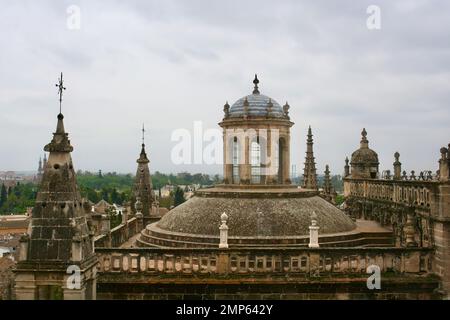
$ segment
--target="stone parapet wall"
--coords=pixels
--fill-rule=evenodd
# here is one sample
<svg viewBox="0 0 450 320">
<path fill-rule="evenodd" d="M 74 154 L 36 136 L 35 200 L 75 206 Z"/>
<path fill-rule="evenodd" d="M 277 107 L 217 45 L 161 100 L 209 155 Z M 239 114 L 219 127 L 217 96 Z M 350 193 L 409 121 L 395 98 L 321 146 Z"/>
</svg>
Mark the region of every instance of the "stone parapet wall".
<svg viewBox="0 0 450 320">
<path fill-rule="evenodd" d="M 112 247 L 114 248 L 119 247 L 123 244 L 133 236 L 139 233 L 140 229 L 137 217 L 133 217 L 126 222 L 121 224 L 114 228 L 109 232 L 96 237 L 94 240 L 94 248 L 107 248 Z"/>
<path fill-rule="evenodd" d="M 431 274 L 433 250 L 417 248 L 311 248 L 281 249 L 276 248 L 218 249 L 166 249 L 150 248 L 116 249 L 97 249 L 99 264 L 98 298 L 103 299 L 437 299 L 442 297 L 435 291 L 439 284 L 439 279 Z M 366 268 L 371 265 L 379 265 L 382 290 L 369 290 L 366 283 L 369 275 Z"/>
<path fill-rule="evenodd" d="M 374 200 L 388 201 L 400 204 L 410 205 L 420 207 L 430 207 L 433 200 L 433 196 L 437 191 L 439 185 L 439 181 L 412 181 L 372 179 L 344 179 L 344 197 L 359 197 Z"/>
<path fill-rule="evenodd" d="M 96 252 L 99 260 L 99 270 L 100 274 L 119 273 L 128 278 L 127 274 L 198 274 L 221 275 L 225 274 L 296 273 L 309 275 L 356 274 L 366 273 L 367 266 L 377 265 L 381 272 L 424 274 L 431 272 L 432 250 L 424 248 L 285 248 L 240 248 L 236 250 L 212 248 L 194 249 L 170 248 L 98 248 Z"/>
<path fill-rule="evenodd" d="M 446 180 L 428 179 L 408 180 L 364 179 L 344 178 L 344 189 L 346 212 L 354 218 L 359 218 L 375 220 L 386 226 L 391 226 L 398 246 L 410 246 L 429 247 L 435 249 L 434 262 L 434 272 L 441 277 L 441 291 L 448 296 L 450 292 L 450 182 Z"/>
</svg>

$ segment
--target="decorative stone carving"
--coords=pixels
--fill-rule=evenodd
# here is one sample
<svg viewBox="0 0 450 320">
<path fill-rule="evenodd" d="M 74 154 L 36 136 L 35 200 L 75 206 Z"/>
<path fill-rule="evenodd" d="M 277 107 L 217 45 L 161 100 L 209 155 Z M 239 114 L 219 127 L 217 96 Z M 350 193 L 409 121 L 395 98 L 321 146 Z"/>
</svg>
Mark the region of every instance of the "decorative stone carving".
<svg viewBox="0 0 450 320">
<path fill-rule="evenodd" d="M 309 243 L 308 247 L 313 248 L 318 248 L 319 246 L 318 235 L 318 231 L 320 228 L 321 227 L 317 226 L 317 216 L 315 212 L 313 212 L 311 216 L 311 224 L 309 228 L 310 232 Z"/>
<path fill-rule="evenodd" d="M 220 232 L 220 239 L 219 248 L 228 248 L 228 228 L 227 223 L 228 217 L 225 212 L 221 215 L 221 224 L 219 228 Z"/>
</svg>

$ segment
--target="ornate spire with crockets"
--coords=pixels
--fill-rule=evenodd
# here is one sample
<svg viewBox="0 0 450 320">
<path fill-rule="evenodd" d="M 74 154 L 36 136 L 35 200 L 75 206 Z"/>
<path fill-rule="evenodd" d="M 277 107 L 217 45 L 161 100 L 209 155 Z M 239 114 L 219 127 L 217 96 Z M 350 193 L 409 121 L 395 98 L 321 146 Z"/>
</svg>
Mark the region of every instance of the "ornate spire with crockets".
<svg viewBox="0 0 450 320">
<path fill-rule="evenodd" d="M 135 203 L 138 198 L 142 204 L 142 214 L 145 216 L 149 216 L 151 213 L 152 204 L 154 197 L 152 182 L 149 168 L 148 164 L 150 163 L 145 150 L 145 128 L 143 124 L 142 129 L 142 146 L 140 155 L 137 161 L 138 165 L 133 189 L 133 193 L 131 203 Z M 134 206 L 131 206 L 131 210 L 135 215 L 136 211 Z"/>
<path fill-rule="evenodd" d="M 95 298 L 95 269 L 98 262 L 93 249 L 94 233 L 89 227 L 88 216 L 89 212 L 83 202 L 76 179 L 76 175 L 71 156 L 72 149 L 63 125 L 63 116 L 59 112 L 57 128 L 50 143 L 45 146 L 45 151 L 49 151 L 48 164 L 44 165 L 42 178 L 39 186 L 27 234 L 20 239 L 20 257 L 16 271 L 16 298 L 21 299 L 56 297 L 81 300 Z M 77 267 L 80 287 L 67 289 L 67 269 Z M 61 74 L 60 85 L 60 103 L 63 87 Z"/>
<path fill-rule="evenodd" d="M 255 77 L 253 81 L 254 85 L 254 86 L 253 94 L 258 94 L 260 93 L 258 87 L 259 81 L 257 77 L 257 74 L 255 74 Z"/>
<path fill-rule="evenodd" d="M 69 263 L 73 259 L 72 252 L 74 247 L 70 244 L 74 241 L 80 243 L 82 254 L 80 259 L 84 260 L 93 254 L 91 233 L 87 224 L 86 213 L 82 206 L 82 200 L 76 179 L 76 175 L 71 156 L 73 148 L 65 131 L 63 121 L 63 116 L 60 112 L 57 117 L 57 127 L 52 139 L 43 149 L 49 153 L 48 160 L 44 158 L 45 164 L 42 169 L 42 175 L 31 220 L 30 249 L 28 258 L 32 260 L 51 260 Z M 64 90 L 61 75 L 60 84 L 60 90 Z"/>
<path fill-rule="evenodd" d="M 331 192 L 331 180 L 329 167 L 328 163 L 325 168 L 324 175 L 324 182 L 323 189 L 325 194 L 330 194 Z"/>
<path fill-rule="evenodd" d="M 307 147 L 305 161 L 304 165 L 303 183 L 302 187 L 308 189 L 317 189 L 317 177 L 315 164 L 315 160 L 313 152 L 313 146 L 312 131 L 310 126 L 309 126 L 307 138 Z"/>
</svg>

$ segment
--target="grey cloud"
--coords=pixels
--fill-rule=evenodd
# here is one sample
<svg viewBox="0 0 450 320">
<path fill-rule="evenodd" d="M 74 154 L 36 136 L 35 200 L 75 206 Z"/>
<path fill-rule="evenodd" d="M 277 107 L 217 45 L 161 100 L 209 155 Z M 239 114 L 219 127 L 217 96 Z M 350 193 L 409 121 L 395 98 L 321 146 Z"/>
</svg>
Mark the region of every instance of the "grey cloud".
<svg viewBox="0 0 450 320">
<path fill-rule="evenodd" d="M 362 126 L 367 128 L 371 145 L 379 153 L 383 169 L 392 167 L 392 155 L 397 149 L 402 155 L 402 161 L 409 170 L 430 167 L 435 170 L 440 147 L 449 141 L 450 29 L 450 4 L 446 1 L 256 1 L 171 1 L 41 1 L 7 2 L 0 13 L 0 128 L 1 140 L 0 169 L 34 169 L 42 149 L 52 136 L 58 107 L 54 84 L 60 71 L 65 71 L 67 90 L 64 102 L 66 126 L 75 147 L 74 158 L 76 167 L 83 169 L 134 172 L 139 148 L 141 123 L 145 122 L 149 129 L 147 137 L 152 170 L 177 172 L 183 170 L 221 172 L 220 166 L 177 166 L 170 163 L 171 133 L 176 128 L 192 129 L 194 120 L 203 120 L 205 128 L 216 128 L 222 116 L 222 107 L 227 99 L 230 103 L 251 91 L 253 73 L 259 73 L 261 90 L 281 103 L 289 100 L 292 120 L 296 123 L 292 130 L 292 161 L 300 174 L 304 155 L 307 124 L 313 125 L 316 142 L 315 148 L 319 171 L 328 163 L 334 172 L 342 173 L 343 159 L 358 147 Z M 382 30 L 370 31 L 366 28 L 366 7 L 372 3 L 381 7 Z M 82 17 L 81 31 L 66 30 L 67 5 L 80 5 Z"/>
</svg>

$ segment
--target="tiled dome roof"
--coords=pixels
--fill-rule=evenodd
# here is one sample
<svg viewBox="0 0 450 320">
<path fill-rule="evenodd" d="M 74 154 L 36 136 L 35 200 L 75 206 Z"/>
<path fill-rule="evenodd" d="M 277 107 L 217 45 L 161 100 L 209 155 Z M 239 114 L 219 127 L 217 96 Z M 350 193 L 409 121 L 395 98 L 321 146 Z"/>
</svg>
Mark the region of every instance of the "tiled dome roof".
<svg viewBox="0 0 450 320">
<path fill-rule="evenodd" d="M 243 97 L 238 100 L 230 107 L 226 103 L 226 116 L 232 118 L 248 116 L 252 117 L 265 117 L 286 118 L 289 110 L 289 105 L 287 104 L 283 107 L 275 100 L 265 95 L 260 94 L 258 86 L 259 81 L 256 74 L 253 81 L 254 85 L 254 89 L 252 93 Z"/>
<path fill-rule="evenodd" d="M 244 104 L 247 98 L 248 104 L 248 116 L 264 116 L 268 115 L 273 117 L 284 117 L 284 113 L 282 108 L 279 103 L 267 96 L 258 93 L 245 96 L 236 101 L 231 107 L 229 111 L 229 117 L 242 117 L 245 112 L 244 108 Z M 272 102 L 271 112 L 268 114 L 268 106 L 269 102 Z"/>
</svg>

